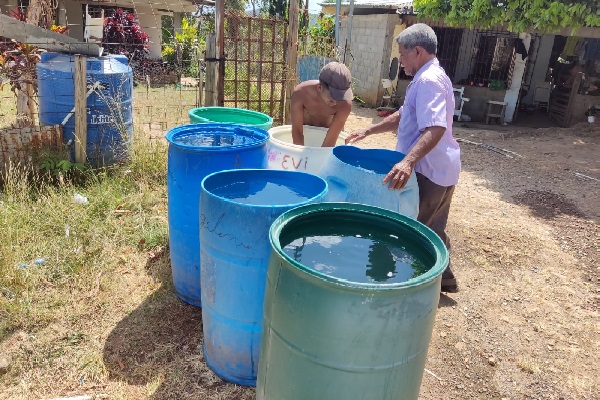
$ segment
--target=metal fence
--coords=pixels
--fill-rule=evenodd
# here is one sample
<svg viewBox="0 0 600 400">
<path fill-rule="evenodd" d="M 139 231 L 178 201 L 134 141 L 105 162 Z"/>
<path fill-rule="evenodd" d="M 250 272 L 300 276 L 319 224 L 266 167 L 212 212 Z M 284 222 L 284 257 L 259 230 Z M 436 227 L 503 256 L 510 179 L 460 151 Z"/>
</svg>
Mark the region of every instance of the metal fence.
<svg viewBox="0 0 600 400">
<path fill-rule="evenodd" d="M 125 7 L 119 7 L 119 1 L 102 4 L 87 5 L 77 1 L 49 2 L 50 8 L 43 10 L 47 20 L 54 21 L 54 26 L 44 23 L 42 17 L 34 21 L 30 20 L 32 13 L 29 3 L 19 2 L 18 6 L 9 6 L 0 1 L 0 14 L 4 17 L 27 22 L 33 27 L 38 25 L 50 31 L 49 35 L 60 35 L 73 50 L 97 44 L 104 48 L 105 53 L 125 53 L 134 75 L 133 106 L 134 137 L 154 140 L 163 140 L 166 130 L 189 121 L 188 110 L 200 105 L 199 81 L 204 49 L 204 31 L 211 28 L 210 21 L 214 16 L 209 8 L 200 11 L 191 1 L 180 1 L 181 10 L 177 10 L 172 1 L 158 0 L 153 2 L 122 2 Z M 0 132 L 9 130 L 13 136 L 16 129 L 33 127 L 40 124 L 38 116 L 39 99 L 35 71 L 40 53 L 45 51 L 45 41 L 32 36 L 25 41 L 35 58 L 29 59 L 20 46 L 13 41 L 13 35 L 6 28 L 0 30 L 0 58 Z M 66 92 L 73 90 L 74 80 L 72 75 L 70 82 L 61 76 L 62 81 L 57 90 L 70 87 Z"/>
<path fill-rule="evenodd" d="M 225 17 L 224 45 L 225 59 L 224 94 L 224 105 L 249 109 L 261 112 L 271 116 L 274 120 L 274 124 L 282 124 L 284 115 L 286 64 L 286 43 L 288 23 L 283 20 L 267 18 L 254 17 L 237 13 L 227 13 Z"/>
</svg>

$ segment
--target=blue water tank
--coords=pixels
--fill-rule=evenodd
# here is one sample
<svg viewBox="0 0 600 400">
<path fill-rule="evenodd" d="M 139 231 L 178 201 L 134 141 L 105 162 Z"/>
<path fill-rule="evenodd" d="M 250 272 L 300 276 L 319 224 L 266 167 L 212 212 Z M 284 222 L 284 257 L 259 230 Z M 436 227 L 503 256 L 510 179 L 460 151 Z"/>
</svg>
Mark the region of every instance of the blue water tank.
<svg viewBox="0 0 600 400">
<path fill-rule="evenodd" d="M 176 293 L 181 300 L 196 306 L 201 306 L 199 215 L 200 189 L 202 180 L 211 173 L 228 169 L 253 168 L 266 168 L 266 142 L 269 134 L 264 130 L 258 128 L 225 123 L 183 125 L 173 128 L 165 136 L 169 143 L 167 183 L 168 204 L 169 242 L 172 273 Z"/>
<path fill-rule="evenodd" d="M 93 166 L 111 165 L 127 159 L 131 151 L 133 135 L 132 112 L 133 73 L 126 57 L 119 55 L 87 58 L 87 137 L 87 161 Z M 75 117 L 73 113 L 75 101 L 74 90 L 74 78 L 75 56 L 47 52 L 42 54 L 41 61 L 36 65 L 38 84 L 40 122 L 45 125 L 64 124 L 63 133 L 65 143 L 75 139 Z M 71 156 L 74 157 L 74 145 Z"/>
<path fill-rule="evenodd" d="M 203 350 L 206 363 L 214 372 L 225 380 L 244 385 L 255 385 L 257 376 L 263 315 L 263 302 L 267 269 L 271 248 L 268 236 L 271 223 L 285 211 L 301 205 L 320 201 L 326 195 L 327 185 L 324 180 L 314 175 L 302 172 L 277 170 L 242 169 L 217 172 L 206 177 L 202 182 L 200 209 L 200 237 L 203 338 Z"/>
</svg>

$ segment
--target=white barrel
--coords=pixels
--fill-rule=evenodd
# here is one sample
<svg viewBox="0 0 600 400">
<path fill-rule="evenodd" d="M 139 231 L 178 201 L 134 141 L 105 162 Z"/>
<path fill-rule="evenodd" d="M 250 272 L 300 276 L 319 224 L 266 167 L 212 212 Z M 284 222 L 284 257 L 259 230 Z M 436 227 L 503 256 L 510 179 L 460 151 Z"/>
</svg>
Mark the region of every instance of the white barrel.
<svg viewBox="0 0 600 400">
<path fill-rule="evenodd" d="M 281 170 L 293 170 L 317 174 L 323 164 L 332 152 L 333 147 L 321 147 L 323 141 L 326 135 L 328 128 L 317 127 L 304 125 L 303 129 L 305 146 L 302 146 L 293 144 L 291 125 L 285 125 L 272 128 L 268 131 L 270 137 L 267 144 L 268 169 Z M 344 132 L 340 132 L 336 145 L 343 145 L 348 135 Z"/>
</svg>

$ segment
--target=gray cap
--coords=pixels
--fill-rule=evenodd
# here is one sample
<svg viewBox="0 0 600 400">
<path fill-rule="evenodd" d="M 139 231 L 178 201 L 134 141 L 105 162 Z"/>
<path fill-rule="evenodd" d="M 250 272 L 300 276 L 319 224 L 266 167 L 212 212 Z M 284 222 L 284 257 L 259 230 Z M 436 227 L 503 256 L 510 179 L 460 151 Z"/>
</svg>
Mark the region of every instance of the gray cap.
<svg viewBox="0 0 600 400">
<path fill-rule="evenodd" d="M 351 74 L 348 68 L 343 64 L 336 62 L 330 62 L 323 67 L 320 72 L 319 79 L 322 82 L 326 84 L 333 100 L 339 101 L 343 100 L 350 101 L 354 98 L 351 88 Z"/>
</svg>

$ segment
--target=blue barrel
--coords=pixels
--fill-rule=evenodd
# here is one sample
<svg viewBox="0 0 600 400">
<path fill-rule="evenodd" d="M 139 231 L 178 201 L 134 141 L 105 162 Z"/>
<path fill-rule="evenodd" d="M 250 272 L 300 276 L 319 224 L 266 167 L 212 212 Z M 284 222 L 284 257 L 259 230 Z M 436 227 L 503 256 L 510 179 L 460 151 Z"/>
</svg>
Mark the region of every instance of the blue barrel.
<svg viewBox="0 0 600 400">
<path fill-rule="evenodd" d="M 382 181 L 395 164 L 399 162 L 406 156 L 402 153 L 385 149 L 363 149 L 353 146 L 336 146 L 319 171 L 319 175 L 326 180 L 329 186 L 327 201 L 334 202 L 338 201 L 371 205 L 387 209 L 416 219 L 418 215 L 419 201 L 419 190 L 415 172 L 413 172 L 405 186 L 400 190 L 390 190 L 387 185 L 383 185 Z"/>
<path fill-rule="evenodd" d="M 92 166 L 110 165 L 124 161 L 129 157 L 132 147 L 133 133 L 132 110 L 133 73 L 125 56 L 117 55 L 87 59 L 87 93 L 87 144 L 86 148 L 87 160 Z M 74 92 L 74 73 L 75 57 L 57 53 L 42 53 L 40 62 L 36 65 L 38 84 L 40 122 L 45 125 L 64 124 L 63 136 L 66 143 L 75 139 Z M 74 159 L 74 146 L 71 155 Z"/>
<path fill-rule="evenodd" d="M 326 193 L 327 183 L 317 176 L 302 172 L 274 170 L 229 170 L 215 173 L 206 177 L 202 183 L 200 214 L 201 272 L 203 331 L 204 335 L 203 344 L 204 355 L 207 365 L 223 379 L 243 385 L 256 385 L 263 312 L 263 301 L 267 267 L 271 249 L 268 237 L 270 225 L 281 213 L 300 205 L 320 201 Z"/>
<path fill-rule="evenodd" d="M 360 204 L 338 203 L 320 203 L 298 207 L 284 213 L 271 225 L 270 238 L 273 250 L 268 269 L 264 303 L 264 318 L 256 396 L 257 400 L 284 399 L 288 400 L 325 399 L 362 400 L 417 400 L 439 301 L 441 276 L 448 263 L 448 253 L 441 239 L 427 227 L 415 220 L 388 210 Z"/>
<path fill-rule="evenodd" d="M 168 156 L 168 174 L 167 179 L 170 256 L 174 287 L 179 298 L 192 305 L 201 306 L 200 267 L 199 209 L 201 181 L 210 173 L 228 169 L 249 168 L 266 168 L 266 142 L 269 134 L 264 130 L 252 127 L 229 124 L 191 124 L 172 128 L 165 137 L 169 143 Z"/>
</svg>

